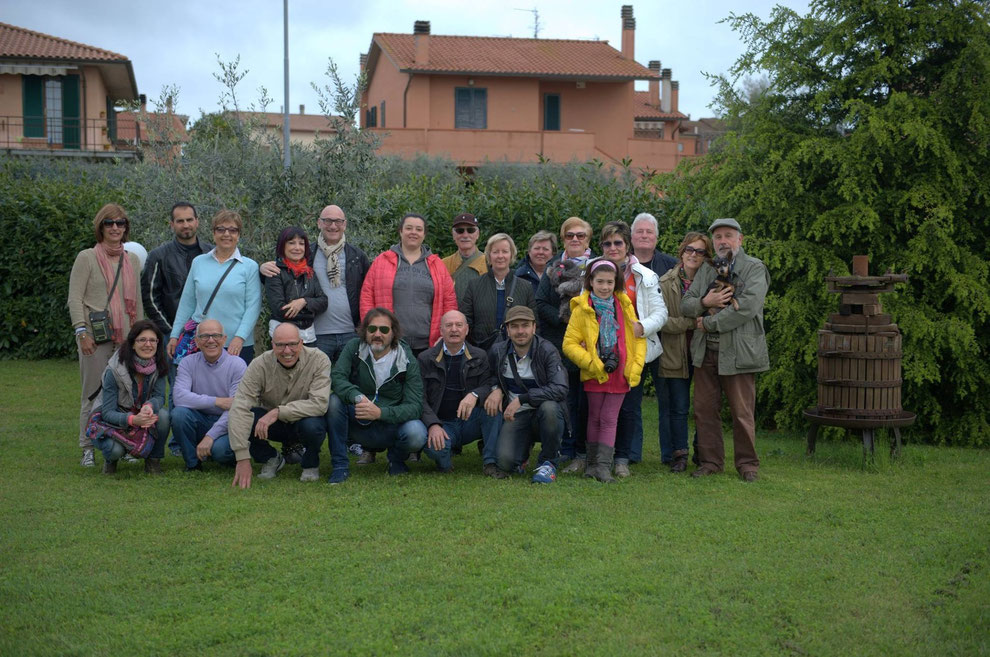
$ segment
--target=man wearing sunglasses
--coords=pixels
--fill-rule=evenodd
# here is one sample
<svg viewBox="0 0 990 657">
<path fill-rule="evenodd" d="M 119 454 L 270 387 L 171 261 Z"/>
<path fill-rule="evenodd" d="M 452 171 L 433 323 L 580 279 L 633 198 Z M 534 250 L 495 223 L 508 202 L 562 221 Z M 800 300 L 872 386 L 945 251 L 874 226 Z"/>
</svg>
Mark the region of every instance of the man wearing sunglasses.
<svg viewBox="0 0 990 657">
<path fill-rule="evenodd" d="M 409 468 L 405 462 L 411 453 L 420 451 L 427 442 L 427 429 L 421 420 L 423 395 L 423 384 L 418 363 L 407 343 L 401 339 L 401 331 L 397 317 L 388 309 L 377 307 L 368 311 L 358 328 L 358 336 L 346 344 L 331 374 L 333 389 L 327 413 L 332 452 L 344 448 L 348 441 L 368 449 L 387 449 L 388 475 L 408 474 Z M 347 477 L 349 471 L 337 469 L 336 460 L 330 483 L 342 483 Z"/>
<path fill-rule="evenodd" d="M 487 273 L 487 265 L 483 254 L 476 246 L 480 235 L 478 220 L 472 213 L 461 213 L 454 218 L 452 226 L 452 234 L 458 252 L 441 259 L 454 281 L 455 291 L 459 305 L 471 281 Z"/>
</svg>

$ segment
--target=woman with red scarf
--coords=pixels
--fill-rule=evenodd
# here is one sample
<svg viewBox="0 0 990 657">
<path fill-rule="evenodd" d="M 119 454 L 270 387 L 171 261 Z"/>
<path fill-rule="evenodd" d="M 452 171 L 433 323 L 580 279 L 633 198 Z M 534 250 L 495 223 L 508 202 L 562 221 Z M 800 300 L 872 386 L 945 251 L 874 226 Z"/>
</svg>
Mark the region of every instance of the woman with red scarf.
<svg viewBox="0 0 990 657">
<path fill-rule="evenodd" d="M 79 253 L 71 270 L 67 303 L 78 348 L 82 386 L 80 402 L 79 444 L 82 451 L 81 465 L 92 468 L 95 464 L 93 445 L 85 433 L 94 399 L 99 399 L 103 375 L 112 354 L 124 342 L 133 323 L 144 316 L 139 284 L 140 262 L 135 254 L 126 252 L 123 247 L 129 236 L 129 221 L 123 208 L 116 204 L 107 204 L 100 209 L 92 222 L 97 245 Z M 104 313 L 109 319 L 109 332 L 95 333 L 91 320 Z"/>
<path fill-rule="evenodd" d="M 302 228 L 294 226 L 284 229 L 280 234 L 276 247 L 276 265 L 279 270 L 278 275 L 265 279 L 265 292 L 271 314 L 270 333 L 282 322 L 290 322 L 298 327 L 305 346 L 314 347 L 316 342 L 316 334 L 313 326 L 314 318 L 327 310 L 328 300 L 308 260 L 310 252 L 308 237 Z"/>
</svg>

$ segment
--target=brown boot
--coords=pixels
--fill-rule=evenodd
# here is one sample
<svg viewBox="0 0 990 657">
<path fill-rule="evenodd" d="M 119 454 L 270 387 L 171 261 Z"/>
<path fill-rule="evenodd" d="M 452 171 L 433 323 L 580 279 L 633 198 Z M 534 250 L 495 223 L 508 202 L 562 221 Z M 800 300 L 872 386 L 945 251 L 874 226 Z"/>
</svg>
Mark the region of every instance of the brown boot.
<svg viewBox="0 0 990 657">
<path fill-rule="evenodd" d="M 584 476 L 590 478 L 595 478 L 595 472 L 597 467 L 598 457 L 598 449 L 599 443 L 589 442 L 586 445 L 586 456 L 584 466 Z"/>
<path fill-rule="evenodd" d="M 150 474 L 156 474 L 154 475 L 162 474 L 162 469 L 160 459 L 156 458 L 146 458 L 144 468 L 145 473 Z"/>
<path fill-rule="evenodd" d="M 673 457 L 673 461 L 670 468 L 670 472 L 675 473 L 681 473 L 686 471 L 688 460 L 688 450 L 679 450 L 674 452 Z"/>
<path fill-rule="evenodd" d="M 117 466 L 118 462 L 114 460 L 115 461 L 105 461 L 104 465 L 102 469 L 102 473 L 108 475 L 114 475 L 117 471 Z"/>
<path fill-rule="evenodd" d="M 598 453 L 597 464 L 594 476 L 597 480 L 606 483 L 613 483 L 617 481 L 612 475 L 612 470 L 614 454 L 614 446 L 609 446 L 599 442 L 598 447 Z"/>
</svg>

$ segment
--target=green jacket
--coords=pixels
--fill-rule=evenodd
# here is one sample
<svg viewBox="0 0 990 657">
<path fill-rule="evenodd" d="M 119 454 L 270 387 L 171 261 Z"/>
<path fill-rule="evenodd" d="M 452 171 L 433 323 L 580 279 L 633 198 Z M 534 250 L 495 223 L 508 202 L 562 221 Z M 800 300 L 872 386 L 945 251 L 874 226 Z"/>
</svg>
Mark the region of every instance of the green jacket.
<svg viewBox="0 0 990 657">
<path fill-rule="evenodd" d="M 662 352 L 660 356 L 660 377 L 689 379 L 687 333 L 695 328 L 695 319 L 684 317 L 681 310 L 682 286 L 680 275 L 680 265 L 670 269 L 660 277 L 660 287 L 664 302 L 668 311 L 668 318 L 661 330 Z"/>
<path fill-rule="evenodd" d="M 697 317 L 704 314 L 703 324 L 707 332 L 719 332 L 719 350 L 718 375 L 729 375 L 760 372 L 769 370 L 769 359 L 763 323 L 763 308 L 770 281 L 767 269 L 761 260 L 747 256 L 741 247 L 733 260 L 731 280 L 736 287 L 735 297 L 740 309 L 736 311 L 730 304 L 714 315 L 708 315 L 700 303 L 716 275 L 715 270 L 706 262 L 697 273 L 691 286 L 681 301 L 681 310 L 685 317 Z M 691 346 L 691 357 L 695 367 L 701 366 L 706 350 L 706 337 L 704 331 L 695 331 Z"/>
<path fill-rule="evenodd" d="M 422 413 L 423 385 L 418 362 L 413 356 L 410 347 L 401 339 L 398 344 L 398 354 L 389 377 L 379 389 L 376 380 L 370 346 L 359 338 L 354 338 L 345 345 L 337 362 L 331 371 L 332 391 L 346 404 L 353 405 L 357 396 L 361 394 L 373 401 L 381 410 L 381 421 L 390 424 L 400 424 L 407 421 L 419 419 Z"/>
</svg>

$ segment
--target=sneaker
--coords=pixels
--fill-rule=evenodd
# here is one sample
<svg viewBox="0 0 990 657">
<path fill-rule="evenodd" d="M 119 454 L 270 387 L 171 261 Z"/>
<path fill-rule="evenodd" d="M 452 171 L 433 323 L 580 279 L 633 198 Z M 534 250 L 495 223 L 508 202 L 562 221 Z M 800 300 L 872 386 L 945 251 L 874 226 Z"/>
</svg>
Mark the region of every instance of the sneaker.
<svg viewBox="0 0 990 657">
<path fill-rule="evenodd" d="M 369 451 L 363 451 L 359 457 L 356 461 L 357 465 L 367 465 L 375 463 L 376 460 L 376 456 L 375 452 Z"/>
<path fill-rule="evenodd" d="M 305 482 L 318 481 L 320 477 L 318 467 L 314 467 L 312 468 L 303 468 L 300 478 L 299 477 L 300 482 Z"/>
<path fill-rule="evenodd" d="M 294 443 L 282 450 L 282 456 L 287 464 L 301 464 L 305 448 L 301 443 Z"/>
<path fill-rule="evenodd" d="M 700 467 L 692 472 L 690 476 L 693 478 L 699 478 L 709 476 L 717 473 L 716 471 L 705 467 Z"/>
<path fill-rule="evenodd" d="M 410 470 L 406 463 L 401 461 L 389 461 L 388 472 L 389 476 L 394 476 L 408 474 Z"/>
<path fill-rule="evenodd" d="M 141 459 L 135 457 L 128 453 L 125 453 L 122 458 L 123 461 L 129 463 L 136 463 L 141 461 Z"/>
<path fill-rule="evenodd" d="M 537 468 L 532 478 L 532 483 L 544 483 L 546 484 L 554 482 L 556 478 L 556 468 L 550 461 L 546 461 Z"/>
<path fill-rule="evenodd" d="M 349 446 L 347 450 L 357 456 L 361 456 L 363 454 L 363 450 L 360 444 L 355 443 Z"/>
<path fill-rule="evenodd" d="M 181 449 L 177 441 L 172 440 L 168 444 L 169 452 L 174 456 L 181 458 L 182 456 Z"/>
<path fill-rule="evenodd" d="M 517 472 L 520 474 L 525 474 L 529 464 L 529 460 L 528 458 L 522 462 L 517 468 Z"/>
<path fill-rule="evenodd" d="M 261 471 L 258 476 L 258 479 L 265 479 L 263 480 L 273 479 L 276 475 L 285 465 L 285 460 L 281 455 L 277 455 L 267 461 L 262 467 Z"/>
<path fill-rule="evenodd" d="M 615 463 L 614 468 L 614 473 L 616 477 L 621 478 L 629 477 L 631 474 L 628 463 Z"/>
<path fill-rule="evenodd" d="M 562 472 L 567 473 L 580 473 L 584 472 L 586 465 L 586 458 L 583 456 L 577 456 L 565 467 L 563 468 Z"/>
<path fill-rule="evenodd" d="M 345 470 L 333 470 L 330 475 L 328 479 L 329 484 L 334 485 L 344 483 L 348 479 L 349 475 L 349 471 Z"/>
<path fill-rule="evenodd" d="M 492 463 L 484 464 L 483 471 L 483 475 L 496 479 L 505 479 L 509 477 L 509 474 L 499 469 L 496 464 Z"/>
<path fill-rule="evenodd" d="M 91 448 L 84 448 L 82 451 L 82 457 L 80 462 L 81 466 L 86 467 L 95 467 L 95 463 L 94 450 Z"/>
<path fill-rule="evenodd" d="M 414 452 L 409 454 L 408 461 L 411 462 L 418 462 L 422 459 L 419 452 Z"/>
</svg>

